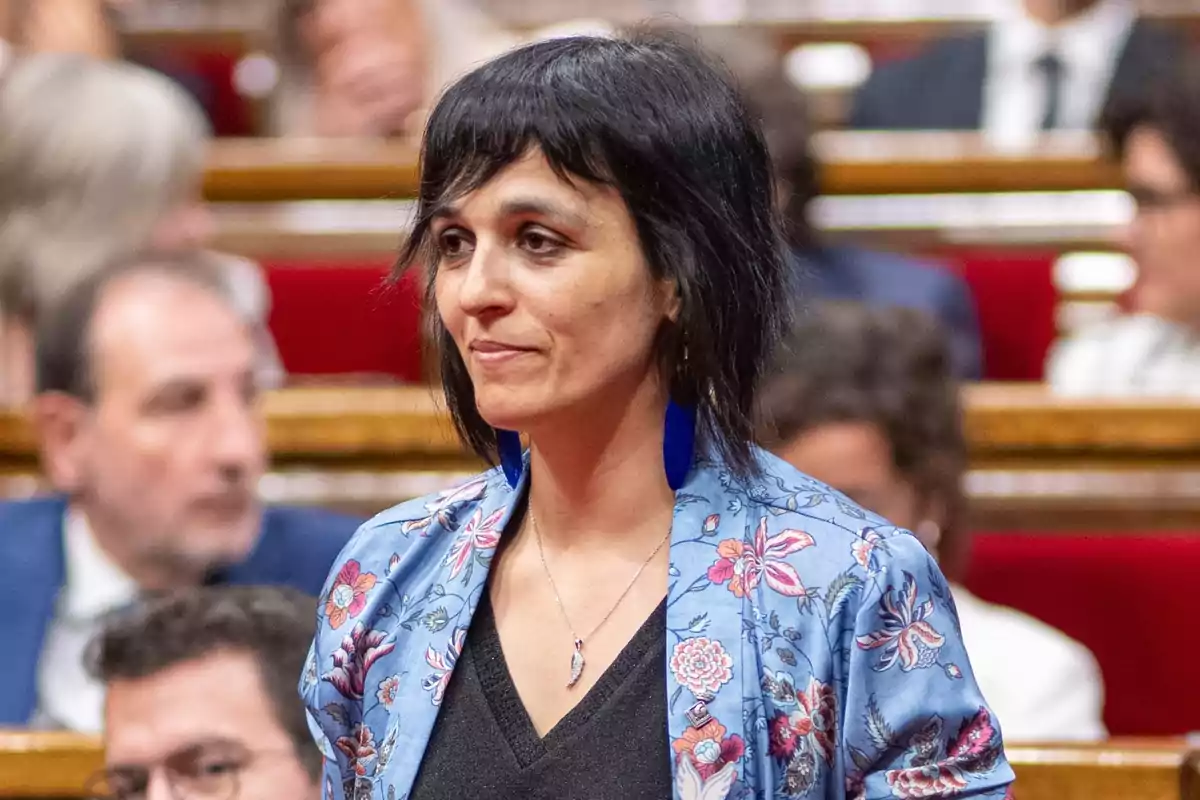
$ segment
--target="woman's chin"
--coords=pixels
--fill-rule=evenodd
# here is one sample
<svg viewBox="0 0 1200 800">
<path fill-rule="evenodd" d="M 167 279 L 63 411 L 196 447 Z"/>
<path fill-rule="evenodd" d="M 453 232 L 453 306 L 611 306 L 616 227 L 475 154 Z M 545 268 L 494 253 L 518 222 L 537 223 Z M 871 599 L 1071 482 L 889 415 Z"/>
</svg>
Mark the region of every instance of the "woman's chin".
<svg viewBox="0 0 1200 800">
<path fill-rule="evenodd" d="M 528 429 L 532 420 L 536 419 L 538 415 L 537 409 L 527 402 L 514 402 L 511 398 L 501 402 L 487 402 L 477 397 L 477 408 L 484 421 L 494 428 L 504 430 L 523 431 Z"/>
</svg>

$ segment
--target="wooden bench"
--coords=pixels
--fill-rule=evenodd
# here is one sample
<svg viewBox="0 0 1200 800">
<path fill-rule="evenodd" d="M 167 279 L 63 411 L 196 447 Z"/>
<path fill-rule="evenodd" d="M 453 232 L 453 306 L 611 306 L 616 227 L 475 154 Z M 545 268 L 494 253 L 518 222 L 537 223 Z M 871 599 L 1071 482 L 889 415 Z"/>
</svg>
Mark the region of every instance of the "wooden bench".
<svg viewBox="0 0 1200 800">
<path fill-rule="evenodd" d="M 1172 740 L 1114 740 L 1108 743 L 1089 745 L 1007 746 L 1007 754 L 1017 776 L 1014 795 L 1017 800 L 1195 800 L 1200 797 L 1200 773 L 1196 756 L 1183 741 Z"/>
<path fill-rule="evenodd" d="M 1200 403 L 1082 401 L 1051 397 L 1040 385 L 983 385 L 964 388 L 965 425 L 969 442 L 971 471 L 967 480 L 976 528 L 983 530 L 1164 530 L 1200 528 Z M 373 512 L 402 500 L 436 490 L 483 467 L 481 461 L 461 448 L 441 404 L 426 387 L 329 388 L 285 388 L 266 397 L 267 435 L 274 468 L 262 486 L 269 500 L 332 505 Z M 20 411 L 0 412 L 0 470 L 10 494 L 30 491 L 38 470 L 34 434 Z"/>
<path fill-rule="evenodd" d="M 19 798 L 23 800 L 48 800 L 54 798 L 86 798 L 84 790 L 90 777 L 103 767 L 103 748 L 99 738 L 70 733 L 9 730 L 0 732 L 0 798 Z"/>
<path fill-rule="evenodd" d="M 1017 777 L 1014 796 L 1019 800 L 1197 800 L 1200 796 L 1196 758 L 1182 741 L 1170 740 L 1116 740 L 1099 745 L 1080 745 L 1008 746 L 1007 751 Z M 31 800 L 83 798 L 86 781 L 103 765 L 102 743 L 93 737 L 62 733 L 0 731 L 0 798 Z"/>
<path fill-rule="evenodd" d="M 821 165 L 821 192 L 831 195 L 914 194 L 980 192 L 1048 191 L 1113 189 L 1120 186 L 1119 170 L 1102 158 L 1097 140 L 1085 133 L 1048 136 L 1043 146 L 1030 153 L 1005 153 L 988 146 L 977 134 L 945 132 L 899 132 L 893 133 L 830 131 L 814 138 L 814 151 Z M 418 178 L 417 143 L 406 140 L 331 140 L 298 138 L 266 139 L 220 139 L 212 145 L 204 187 L 205 195 L 213 201 L 254 202 L 315 199 L 399 199 L 415 197 Z"/>
</svg>

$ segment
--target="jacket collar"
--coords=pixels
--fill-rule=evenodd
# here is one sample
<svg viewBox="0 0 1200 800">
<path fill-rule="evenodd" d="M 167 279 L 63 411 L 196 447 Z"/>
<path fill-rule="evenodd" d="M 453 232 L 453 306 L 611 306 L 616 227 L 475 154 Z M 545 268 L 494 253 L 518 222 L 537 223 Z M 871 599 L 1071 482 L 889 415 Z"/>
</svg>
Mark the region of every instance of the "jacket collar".
<svg viewBox="0 0 1200 800">
<path fill-rule="evenodd" d="M 404 586 L 405 597 L 416 600 L 436 593 L 467 607 L 455 623 L 424 639 L 426 647 L 396 647 L 405 652 L 398 669 L 399 674 L 424 675 L 434 666 L 434 676 L 447 682 L 464 644 L 469 624 L 487 583 L 492 558 L 477 558 L 467 548 L 496 547 L 528 494 L 528 468 L 515 488 L 510 487 L 498 468 L 460 487 L 443 493 L 426 505 L 426 518 L 396 521 L 406 535 L 427 537 L 436 541 L 394 560 L 388 577 Z M 747 513 L 739 507 L 725 507 L 725 495 L 712 491 L 714 485 L 730 486 L 735 480 L 720 462 L 698 460 L 677 495 L 672 525 L 666 624 L 668 675 L 680 675 L 673 663 L 688 658 L 696 648 L 742 641 L 744 602 L 699 603 L 696 592 L 709 584 L 705 576 L 695 572 L 697 548 L 715 548 L 719 535 L 741 539 L 747 528 Z M 725 730 L 724 737 L 749 742 L 743 720 L 744 683 L 758 684 L 758 653 L 753 649 L 730 654 L 730 669 L 716 692 L 708 692 L 695 681 L 668 680 L 668 724 L 672 742 L 681 739 L 689 727 L 699 728 L 716 719 Z M 400 680 L 395 708 L 427 708 L 432 677 L 422 680 Z M 422 731 L 410 716 L 402 736 L 414 743 L 427 741 L 436 717 L 429 714 Z M 398 790 L 416 780 L 417 758 L 398 775 Z M 467 558 L 452 581 L 444 580 L 447 566 L 453 570 L 464 553 Z M 406 629 L 404 609 L 393 609 Z M 436 557 L 442 569 L 431 563 Z M 687 566 L 677 566 L 677 558 Z"/>
</svg>

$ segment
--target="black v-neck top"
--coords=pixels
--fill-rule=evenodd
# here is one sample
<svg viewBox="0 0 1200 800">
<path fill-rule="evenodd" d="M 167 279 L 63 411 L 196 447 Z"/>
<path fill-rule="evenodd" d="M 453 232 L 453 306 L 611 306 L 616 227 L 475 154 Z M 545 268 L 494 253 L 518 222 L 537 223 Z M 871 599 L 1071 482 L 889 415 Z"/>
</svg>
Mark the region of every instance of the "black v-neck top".
<svg viewBox="0 0 1200 800">
<path fill-rule="evenodd" d="M 668 800 L 673 797 L 665 680 L 666 600 L 661 603 L 582 700 L 543 737 L 539 737 L 515 687 L 503 655 L 493 612 L 486 591 L 473 618 L 462 655 L 448 686 L 410 800 Z"/>
</svg>

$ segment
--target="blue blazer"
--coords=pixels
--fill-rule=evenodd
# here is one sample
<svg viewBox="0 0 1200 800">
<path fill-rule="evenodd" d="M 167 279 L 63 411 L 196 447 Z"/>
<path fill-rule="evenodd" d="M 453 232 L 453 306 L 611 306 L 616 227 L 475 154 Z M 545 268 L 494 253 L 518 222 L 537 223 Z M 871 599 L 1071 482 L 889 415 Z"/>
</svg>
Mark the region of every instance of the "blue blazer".
<svg viewBox="0 0 1200 800">
<path fill-rule="evenodd" d="M 846 246 L 817 248 L 797 254 L 800 265 L 800 296 L 803 300 L 852 300 L 876 307 L 904 307 L 924 312 L 937 319 L 950 337 L 956 375 L 965 380 L 978 380 L 983 375 L 980 336 L 974 302 L 969 288 L 963 279 L 949 271 L 936 266 L 899 255 Z"/>
<path fill-rule="evenodd" d="M 57 597 L 65 581 L 65 556 L 63 546 L 63 522 L 68 502 L 63 497 L 52 497 L 0 503 L 0 618 L 0 640 L 6 653 L 0 660 L 0 727 L 27 725 L 36 707 L 37 666 L 46 630 L 54 616 Z M 249 558 L 218 576 L 222 583 L 249 585 L 281 585 L 318 595 L 331 564 L 362 520 L 324 510 L 281 507 L 267 507 L 259 540 Z"/>
</svg>

